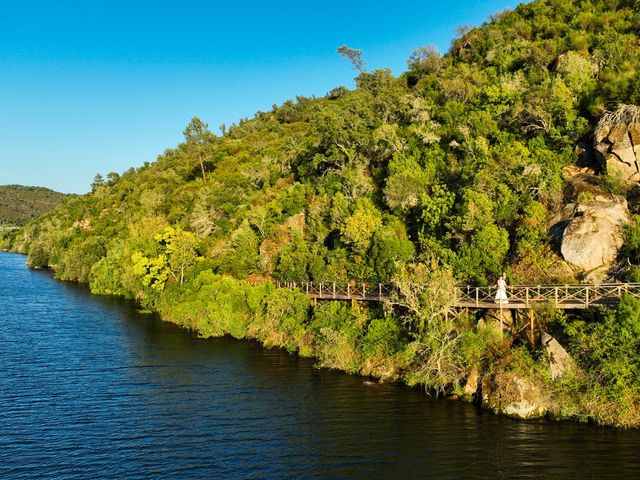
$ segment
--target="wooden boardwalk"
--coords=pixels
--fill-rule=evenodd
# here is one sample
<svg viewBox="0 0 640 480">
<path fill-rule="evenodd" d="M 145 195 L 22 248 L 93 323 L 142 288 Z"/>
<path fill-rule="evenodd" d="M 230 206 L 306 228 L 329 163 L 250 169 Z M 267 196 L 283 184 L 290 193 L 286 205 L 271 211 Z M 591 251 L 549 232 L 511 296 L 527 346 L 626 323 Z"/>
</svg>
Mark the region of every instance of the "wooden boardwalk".
<svg viewBox="0 0 640 480">
<path fill-rule="evenodd" d="M 456 286 L 458 300 L 455 306 L 459 308 L 486 309 L 527 309 L 537 307 L 547 307 L 559 309 L 584 309 L 596 306 L 616 307 L 622 294 L 627 294 L 640 299 L 640 283 L 611 283 L 607 284 L 545 285 L 519 285 L 507 287 L 508 303 L 497 304 L 494 300 L 497 287 Z M 386 302 L 392 299 L 397 289 L 391 284 L 375 284 L 357 283 L 341 284 L 334 282 L 277 282 L 278 287 L 298 290 L 317 300 L 342 300 Z"/>
</svg>

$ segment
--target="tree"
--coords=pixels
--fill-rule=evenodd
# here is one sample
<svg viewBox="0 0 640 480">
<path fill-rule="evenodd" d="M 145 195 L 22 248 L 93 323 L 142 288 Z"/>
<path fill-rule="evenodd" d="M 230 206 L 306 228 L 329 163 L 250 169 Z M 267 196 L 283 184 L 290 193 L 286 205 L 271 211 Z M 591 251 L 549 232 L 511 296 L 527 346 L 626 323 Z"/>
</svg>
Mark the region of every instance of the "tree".
<svg viewBox="0 0 640 480">
<path fill-rule="evenodd" d="M 433 262 L 428 264 L 400 265 L 393 281 L 396 290 L 389 301 L 390 306 L 398 307 L 408 313 L 406 320 L 411 329 L 413 340 L 407 349 L 407 354 L 411 355 L 413 364 L 412 371 L 408 378 L 409 383 L 422 383 L 442 394 L 448 386 L 457 384 L 465 372 L 459 355 L 463 329 L 454 309 L 458 296 L 453 273 L 447 268 L 442 268 Z"/>
<path fill-rule="evenodd" d="M 188 149 L 194 153 L 200 164 L 203 181 L 206 182 L 205 163 L 207 148 L 210 144 L 213 138 L 213 135 L 210 131 L 207 124 L 197 117 L 193 117 L 183 132 Z"/>
<path fill-rule="evenodd" d="M 95 176 L 91 185 L 92 192 L 93 192 L 100 186 L 104 184 L 104 180 L 103 176 L 99 173 L 98 172 Z"/>
<path fill-rule="evenodd" d="M 114 171 L 107 173 L 107 179 L 110 185 L 112 185 L 116 183 L 120 178 L 120 175 L 116 172 L 112 172 Z"/>
<path fill-rule="evenodd" d="M 372 236 L 382 225 L 382 218 L 380 213 L 370 200 L 366 198 L 358 201 L 355 211 L 351 216 L 346 219 L 342 227 L 341 232 L 347 242 L 352 245 L 358 252 L 363 253 L 369 248 Z"/>
<path fill-rule="evenodd" d="M 410 314 L 411 320 L 415 322 L 417 333 L 434 328 L 434 323 L 443 319 L 448 316 L 453 314 L 458 295 L 453 274 L 449 268 L 443 268 L 433 262 L 429 265 L 421 263 L 407 265 L 399 264 L 393 279 L 393 283 L 396 289 L 389 301 L 391 305 L 401 307 Z"/>
<path fill-rule="evenodd" d="M 198 239 L 193 233 L 185 231 L 178 227 L 165 227 L 163 234 L 157 234 L 153 237 L 161 245 L 160 253 L 155 257 L 150 258 L 138 251 L 132 255 L 133 268 L 136 275 L 142 278 L 143 284 L 159 291 L 163 290 L 166 283 L 170 276 L 176 281 L 183 285 L 186 270 L 202 259 L 197 252 Z"/>
<path fill-rule="evenodd" d="M 352 68 L 360 73 L 366 72 L 362 56 L 362 50 L 356 49 L 352 49 L 346 45 L 342 45 L 337 48 L 337 53 L 343 57 L 348 59 L 352 63 Z"/>
<path fill-rule="evenodd" d="M 420 47 L 413 51 L 407 63 L 410 71 L 419 78 L 431 74 L 436 74 L 440 72 L 445 62 L 440 54 L 434 46 L 428 46 L 424 47 Z"/>
</svg>

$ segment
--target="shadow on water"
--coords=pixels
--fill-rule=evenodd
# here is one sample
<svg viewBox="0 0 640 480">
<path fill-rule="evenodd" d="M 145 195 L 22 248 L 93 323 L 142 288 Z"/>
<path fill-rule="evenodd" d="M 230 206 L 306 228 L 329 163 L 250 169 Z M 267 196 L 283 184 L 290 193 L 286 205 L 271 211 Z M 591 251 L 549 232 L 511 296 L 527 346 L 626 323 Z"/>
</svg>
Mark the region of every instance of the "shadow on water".
<svg viewBox="0 0 640 480">
<path fill-rule="evenodd" d="M 152 315 L 139 314 L 133 303 L 114 298 L 92 296 L 86 287 L 53 280 L 47 272 L 27 271 L 22 257 L 0 254 L 0 291 L 3 295 L 3 328 L 0 334 L 0 404 L 0 478 L 70 478 L 116 477 L 174 478 L 213 477 L 236 478 L 638 478 L 640 437 L 639 433 L 550 421 L 521 422 L 483 412 L 466 403 L 431 398 L 420 390 L 400 385 L 365 382 L 363 378 L 313 368 L 313 362 L 249 342 L 227 338 L 203 340 Z"/>
</svg>

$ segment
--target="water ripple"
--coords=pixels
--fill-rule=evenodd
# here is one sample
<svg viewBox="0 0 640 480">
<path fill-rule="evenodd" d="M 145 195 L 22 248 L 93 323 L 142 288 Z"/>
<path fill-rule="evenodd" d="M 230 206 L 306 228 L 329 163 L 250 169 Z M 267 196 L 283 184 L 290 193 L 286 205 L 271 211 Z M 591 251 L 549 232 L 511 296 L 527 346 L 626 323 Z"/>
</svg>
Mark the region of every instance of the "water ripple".
<svg viewBox="0 0 640 480">
<path fill-rule="evenodd" d="M 203 341 L 152 317 L 139 315 L 131 304 L 119 300 L 91 296 L 84 287 L 52 280 L 46 272 L 28 272 L 20 255 L 0 254 L 0 457 L 0 479 L 203 478 L 334 478 L 640 478 L 640 434 L 568 423 L 519 422 L 478 411 L 465 403 L 433 400 L 417 390 L 395 385 L 366 385 L 359 378 L 312 368 L 312 362 L 253 344 L 226 339 Z"/>
</svg>

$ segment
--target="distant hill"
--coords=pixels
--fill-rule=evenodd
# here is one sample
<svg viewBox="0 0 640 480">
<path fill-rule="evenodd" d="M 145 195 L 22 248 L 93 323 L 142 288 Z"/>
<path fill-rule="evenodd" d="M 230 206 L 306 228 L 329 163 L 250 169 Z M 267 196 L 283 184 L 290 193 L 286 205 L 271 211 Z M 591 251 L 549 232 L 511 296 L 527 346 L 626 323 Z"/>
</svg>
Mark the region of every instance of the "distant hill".
<svg viewBox="0 0 640 480">
<path fill-rule="evenodd" d="M 42 187 L 36 187 L 16 185 L 0 185 L 0 225 L 22 225 L 26 223 L 30 220 L 51 210 L 60 204 L 63 198 L 67 195 Z"/>
</svg>

